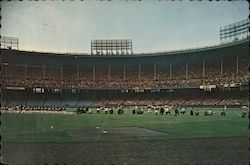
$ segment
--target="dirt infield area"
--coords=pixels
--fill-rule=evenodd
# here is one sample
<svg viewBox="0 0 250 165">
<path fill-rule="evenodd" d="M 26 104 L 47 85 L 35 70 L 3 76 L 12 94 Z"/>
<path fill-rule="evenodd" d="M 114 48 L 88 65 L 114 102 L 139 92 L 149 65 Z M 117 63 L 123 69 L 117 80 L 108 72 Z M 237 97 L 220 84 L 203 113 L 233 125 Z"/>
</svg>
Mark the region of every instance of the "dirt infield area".
<svg viewBox="0 0 250 165">
<path fill-rule="evenodd" d="M 41 164 L 54 165 L 59 164 L 66 165 L 139 165 L 141 164 L 146 165 L 187 164 L 216 164 L 221 165 L 225 164 L 242 165 L 248 164 L 249 160 L 249 141 L 247 137 L 236 138 L 212 138 L 190 139 L 169 140 L 157 141 L 122 142 L 98 142 L 76 143 L 2 143 L 2 155 L 3 161 L 8 163 L 10 165 L 31 165 Z"/>
<path fill-rule="evenodd" d="M 148 129 L 136 127 L 127 127 L 109 128 L 100 128 L 98 127 L 94 129 L 80 129 L 66 132 L 76 141 L 85 137 L 85 138 L 96 137 L 98 136 L 100 138 L 110 136 L 114 137 L 127 136 L 127 137 L 132 136 L 138 136 L 136 137 L 145 136 L 161 136 L 168 135 L 168 133 L 155 131 Z"/>
</svg>

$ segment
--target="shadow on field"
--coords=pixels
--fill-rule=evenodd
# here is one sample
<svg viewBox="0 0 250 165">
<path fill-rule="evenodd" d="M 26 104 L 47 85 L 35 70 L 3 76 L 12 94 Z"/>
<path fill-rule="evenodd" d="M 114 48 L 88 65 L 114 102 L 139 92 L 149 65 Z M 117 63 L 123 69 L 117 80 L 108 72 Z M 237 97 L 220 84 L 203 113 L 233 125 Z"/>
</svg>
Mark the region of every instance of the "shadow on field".
<svg viewBox="0 0 250 165">
<path fill-rule="evenodd" d="M 169 164 L 226 164 L 224 165 L 235 164 L 239 165 L 244 164 L 248 164 L 249 160 L 249 149 L 248 151 L 249 142 L 247 137 L 243 137 L 239 138 L 212 138 L 190 139 L 155 141 L 123 142 L 99 142 L 77 143 L 2 143 L 2 153 L 3 161 L 11 165 L 38 164 L 46 164 L 50 165 L 61 164 L 73 165 L 71 164 L 87 165 L 91 164 L 96 165 L 127 164 L 125 165 L 135 164 L 133 165 L 144 164 L 152 165 Z"/>
</svg>

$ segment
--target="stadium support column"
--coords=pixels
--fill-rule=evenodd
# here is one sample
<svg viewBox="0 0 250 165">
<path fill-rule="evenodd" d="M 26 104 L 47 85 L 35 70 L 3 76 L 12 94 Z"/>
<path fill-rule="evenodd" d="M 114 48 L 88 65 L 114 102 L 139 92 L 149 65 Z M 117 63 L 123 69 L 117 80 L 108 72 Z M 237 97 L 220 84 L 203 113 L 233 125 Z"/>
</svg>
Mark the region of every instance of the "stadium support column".
<svg viewBox="0 0 250 165">
<path fill-rule="evenodd" d="M 110 64 L 109 63 L 108 70 L 108 82 L 110 85 L 110 72 L 111 72 L 110 68 Z"/>
<path fill-rule="evenodd" d="M 223 56 L 221 54 L 221 77 L 223 74 Z"/>
<path fill-rule="evenodd" d="M 126 78 L 126 68 L 124 63 L 123 65 L 123 79 L 125 82 Z"/>
<path fill-rule="evenodd" d="M 77 65 L 77 79 L 79 82 L 79 65 Z"/>
<path fill-rule="evenodd" d="M 140 82 L 141 79 L 141 65 L 139 63 L 138 74 L 138 78 Z"/>
<path fill-rule="evenodd" d="M 203 59 L 203 78 L 205 78 L 205 59 Z"/>
<path fill-rule="evenodd" d="M 156 64 L 154 64 L 154 80 L 156 80 L 157 68 Z"/>
<path fill-rule="evenodd" d="M 1 71 L 2 71 L 0 75 L 5 78 L 6 78 L 6 67 L 2 67 L 4 66 L 2 62 L 1 64 Z M 4 74 L 3 72 L 4 69 Z"/>
<path fill-rule="evenodd" d="M 25 66 L 25 81 L 27 78 L 27 64 L 25 64 L 24 68 Z"/>
<path fill-rule="evenodd" d="M 60 69 L 60 77 L 62 81 L 63 78 L 63 68 L 61 64 Z"/>
<path fill-rule="evenodd" d="M 93 77 L 93 81 L 95 81 L 95 65 L 93 65 L 92 69 Z"/>
<path fill-rule="evenodd" d="M 188 79 L 188 62 L 186 62 L 186 79 Z"/>
<path fill-rule="evenodd" d="M 172 64 L 170 62 L 169 66 L 169 70 L 170 80 L 172 79 Z"/>
<path fill-rule="evenodd" d="M 239 69 L 239 65 L 238 56 L 237 54 L 236 65 L 236 75 L 238 76 Z"/>
<path fill-rule="evenodd" d="M 46 68 L 44 64 L 43 69 L 43 80 L 45 80 L 46 72 Z"/>
<path fill-rule="evenodd" d="M 5 76 L 7 79 L 8 75 L 8 65 L 9 64 L 5 63 L 4 64 L 5 68 L 4 66 L 5 70 Z M 0 64 L 2 65 L 2 63 Z M 4 67 L 2 67 L 2 68 L 3 68 Z"/>
</svg>

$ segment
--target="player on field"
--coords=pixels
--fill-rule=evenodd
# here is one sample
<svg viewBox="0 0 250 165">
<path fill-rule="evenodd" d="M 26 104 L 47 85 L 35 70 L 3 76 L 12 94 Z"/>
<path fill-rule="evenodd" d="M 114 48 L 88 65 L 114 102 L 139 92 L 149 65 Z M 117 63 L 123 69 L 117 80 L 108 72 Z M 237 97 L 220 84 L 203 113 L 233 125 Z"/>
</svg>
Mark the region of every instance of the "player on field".
<svg viewBox="0 0 250 165">
<path fill-rule="evenodd" d="M 179 111 L 177 105 L 175 108 L 175 116 L 179 115 Z"/>
<path fill-rule="evenodd" d="M 170 108 L 171 107 L 166 107 L 165 110 L 167 116 L 168 114 L 171 115 Z"/>
<path fill-rule="evenodd" d="M 198 116 L 199 114 L 199 112 L 197 108 L 195 111 L 195 116 Z"/>
</svg>

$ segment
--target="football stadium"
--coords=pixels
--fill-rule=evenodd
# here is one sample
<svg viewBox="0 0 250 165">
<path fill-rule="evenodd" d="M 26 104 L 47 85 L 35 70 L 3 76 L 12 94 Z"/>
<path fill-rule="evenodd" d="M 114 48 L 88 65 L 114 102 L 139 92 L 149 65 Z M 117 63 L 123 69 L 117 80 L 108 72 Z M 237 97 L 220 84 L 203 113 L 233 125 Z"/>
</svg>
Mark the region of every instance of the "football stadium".
<svg viewBox="0 0 250 165">
<path fill-rule="evenodd" d="M 21 39 L 7 36 L 1 36 L 1 162 L 11 165 L 24 165 L 41 164 L 45 165 L 66 164 L 86 164 L 114 164 L 158 164 L 249 164 L 249 159 L 249 32 L 249 18 L 220 28 L 220 36 L 221 43 L 216 45 L 172 51 L 149 53 L 134 53 L 132 39 L 91 39 L 91 54 L 60 53 L 18 50 Z"/>
</svg>

